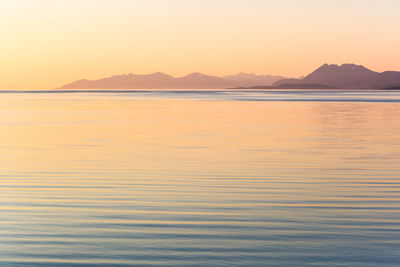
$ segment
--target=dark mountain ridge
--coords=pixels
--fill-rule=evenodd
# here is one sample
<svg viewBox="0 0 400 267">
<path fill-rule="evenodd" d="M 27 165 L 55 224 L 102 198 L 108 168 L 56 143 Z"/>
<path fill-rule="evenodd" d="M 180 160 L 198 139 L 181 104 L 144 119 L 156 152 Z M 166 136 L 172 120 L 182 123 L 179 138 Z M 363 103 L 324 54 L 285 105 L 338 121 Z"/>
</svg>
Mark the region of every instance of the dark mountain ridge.
<svg viewBox="0 0 400 267">
<path fill-rule="evenodd" d="M 400 84 L 400 72 L 394 71 L 388 71 L 380 73 L 368 69 L 361 65 L 349 64 L 338 65 L 332 64 L 324 64 L 313 72 L 302 79 L 293 79 L 289 80 L 285 79 L 278 81 L 273 84 L 275 86 L 279 86 L 283 84 L 317 84 L 329 86 L 337 88 L 348 89 L 381 89 Z"/>
</svg>

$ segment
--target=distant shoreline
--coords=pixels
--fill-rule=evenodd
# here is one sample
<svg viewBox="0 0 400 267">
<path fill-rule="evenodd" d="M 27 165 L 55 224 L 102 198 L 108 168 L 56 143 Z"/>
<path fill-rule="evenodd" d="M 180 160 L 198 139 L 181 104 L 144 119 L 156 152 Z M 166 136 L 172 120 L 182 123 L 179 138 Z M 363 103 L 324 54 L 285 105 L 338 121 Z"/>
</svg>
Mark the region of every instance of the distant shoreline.
<svg viewBox="0 0 400 267">
<path fill-rule="evenodd" d="M 400 91 L 400 88 L 381 88 L 383 89 L 375 88 L 366 88 L 362 89 L 350 88 L 344 89 L 346 88 L 288 88 L 273 87 L 269 88 L 236 88 L 214 89 L 72 89 L 32 90 L 0 90 L 0 93 L 50 93 L 54 94 L 69 93 L 125 93 L 158 92 L 207 92 L 230 91 L 238 91 L 242 90 L 243 92 L 262 91 L 323 91 L 329 92 L 340 91 Z"/>
</svg>

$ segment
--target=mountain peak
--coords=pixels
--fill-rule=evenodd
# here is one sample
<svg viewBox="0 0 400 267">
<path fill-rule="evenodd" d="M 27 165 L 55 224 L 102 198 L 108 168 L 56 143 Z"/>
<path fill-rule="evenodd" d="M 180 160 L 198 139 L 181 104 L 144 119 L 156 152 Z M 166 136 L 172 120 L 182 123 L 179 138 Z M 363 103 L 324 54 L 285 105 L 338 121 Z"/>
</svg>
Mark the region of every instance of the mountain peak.
<svg viewBox="0 0 400 267">
<path fill-rule="evenodd" d="M 147 75 L 151 77 L 164 78 L 173 78 L 173 77 L 167 74 L 160 72 L 157 72 Z"/>
<path fill-rule="evenodd" d="M 328 64 L 326 63 L 324 64 L 318 68 L 317 67 L 316 71 L 319 70 L 327 70 L 336 69 L 340 68 L 340 66 L 336 64 Z"/>
<path fill-rule="evenodd" d="M 343 64 L 339 67 L 352 71 L 372 71 L 370 70 L 365 67 L 361 65 L 352 64 L 348 63 L 344 63 L 346 64 Z"/>
<path fill-rule="evenodd" d="M 204 77 L 209 76 L 199 72 L 193 72 L 195 73 L 191 73 L 183 77 Z"/>
<path fill-rule="evenodd" d="M 305 83 L 322 84 L 331 86 L 339 88 L 368 88 L 370 85 L 370 81 L 374 80 L 377 77 L 378 73 L 370 70 L 361 65 L 359 65 L 348 63 L 340 65 L 332 64 L 325 64 L 323 65 L 307 76 L 302 80 Z"/>
<path fill-rule="evenodd" d="M 325 64 L 318 68 L 316 71 L 330 71 L 334 70 L 339 71 L 365 71 L 372 72 L 372 71 L 361 65 L 358 65 L 350 63 L 345 63 L 341 65 L 333 64 L 329 64 L 325 63 Z"/>
</svg>

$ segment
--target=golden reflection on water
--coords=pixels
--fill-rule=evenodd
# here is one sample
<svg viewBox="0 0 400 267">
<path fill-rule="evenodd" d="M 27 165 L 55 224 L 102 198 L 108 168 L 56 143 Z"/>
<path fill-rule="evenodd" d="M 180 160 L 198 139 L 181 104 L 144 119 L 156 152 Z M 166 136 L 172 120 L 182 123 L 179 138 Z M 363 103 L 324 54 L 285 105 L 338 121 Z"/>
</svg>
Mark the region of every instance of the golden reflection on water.
<svg viewBox="0 0 400 267">
<path fill-rule="evenodd" d="M 59 262 L 133 264 L 152 263 L 152 254 L 172 264 L 198 263 L 255 264 L 268 260 L 276 265 L 304 261 L 301 255 L 312 257 L 322 256 L 321 263 L 342 259 L 354 263 L 352 256 L 370 260 L 367 252 L 372 250 L 394 261 L 400 255 L 385 246 L 389 242 L 392 248 L 399 248 L 398 230 L 400 232 L 399 197 L 400 169 L 399 165 L 400 121 L 398 103 L 329 102 L 207 101 L 195 99 L 125 97 L 117 94 L 23 95 L 3 94 L 0 103 L 0 159 L 1 203 L 0 262 Z M 367 243 L 350 252 L 342 251 L 343 246 L 356 246 L 361 238 Z M 191 247 L 190 254 L 182 249 Z M 375 248 L 371 242 L 380 243 Z"/>
</svg>

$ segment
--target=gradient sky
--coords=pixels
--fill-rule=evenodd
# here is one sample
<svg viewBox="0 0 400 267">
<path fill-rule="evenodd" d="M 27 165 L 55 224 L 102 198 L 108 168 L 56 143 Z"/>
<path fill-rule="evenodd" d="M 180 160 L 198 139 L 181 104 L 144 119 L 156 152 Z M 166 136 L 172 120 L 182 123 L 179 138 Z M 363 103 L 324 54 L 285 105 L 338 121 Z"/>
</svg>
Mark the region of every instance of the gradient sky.
<svg viewBox="0 0 400 267">
<path fill-rule="evenodd" d="M 197 71 L 215 75 L 231 74 L 242 71 L 260 74 L 276 74 L 296 77 L 307 74 L 323 63 L 358 63 L 377 71 L 400 70 L 400 29 L 400 0 L 100 0 L 0 0 L 0 89 L 50 89 L 82 78 L 95 79 L 125 73 L 145 74 L 160 71 L 179 76 Z"/>
</svg>

